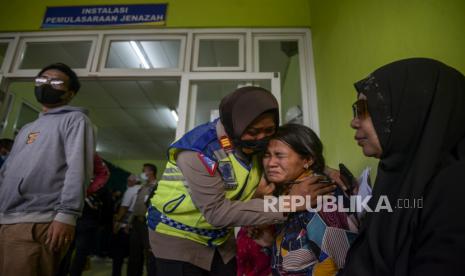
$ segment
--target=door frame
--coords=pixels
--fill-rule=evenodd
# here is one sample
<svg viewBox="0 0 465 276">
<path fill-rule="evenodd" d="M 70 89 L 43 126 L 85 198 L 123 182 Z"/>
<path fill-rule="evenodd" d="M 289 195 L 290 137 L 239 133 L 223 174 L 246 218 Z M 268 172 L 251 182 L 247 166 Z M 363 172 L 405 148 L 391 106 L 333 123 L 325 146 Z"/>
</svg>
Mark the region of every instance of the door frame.
<svg viewBox="0 0 465 276">
<path fill-rule="evenodd" d="M 179 121 L 176 130 L 176 140 L 186 133 L 189 129 L 187 116 L 194 116 L 193 112 L 188 112 L 193 109 L 188 107 L 196 100 L 196 91 L 191 91 L 191 81 L 212 81 L 243 80 L 247 81 L 248 80 L 252 81 L 257 80 L 270 80 L 271 84 L 271 92 L 276 98 L 279 104 L 281 102 L 281 90 L 279 73 L 251 73 L 241 72 L 235 73 L 227 72 L 208 72 L 204 73 L 188 73 L 182 74 L 180 86 L 178 113 Z M 281 109 L 281 103 L 278 108 Z"/>
</svg>

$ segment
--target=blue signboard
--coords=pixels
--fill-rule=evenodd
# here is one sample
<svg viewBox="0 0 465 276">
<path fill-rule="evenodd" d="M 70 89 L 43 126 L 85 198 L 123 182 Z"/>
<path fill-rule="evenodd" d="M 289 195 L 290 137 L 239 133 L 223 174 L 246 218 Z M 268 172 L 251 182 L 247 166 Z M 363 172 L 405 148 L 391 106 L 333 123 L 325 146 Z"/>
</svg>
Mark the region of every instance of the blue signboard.
<svg viewBox="0 0 465 276">
<path fill-rule="evenodd" d="M 165 25 L 166 19 L 167 4 L 143 4 L 139 5 L 111 5 L 89 6 L 50 7 L 48 7 L 42 24 L 42 28 L 70 27 L 94 26 L 140 24 L 157 25 Z"/>
</svg>

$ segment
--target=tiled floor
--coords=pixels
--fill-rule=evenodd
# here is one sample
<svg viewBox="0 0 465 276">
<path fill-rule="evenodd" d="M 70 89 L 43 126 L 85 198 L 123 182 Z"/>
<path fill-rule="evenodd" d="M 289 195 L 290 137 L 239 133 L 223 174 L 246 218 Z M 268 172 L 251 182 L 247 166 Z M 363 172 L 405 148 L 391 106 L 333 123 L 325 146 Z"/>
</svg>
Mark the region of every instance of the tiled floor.
<svg viewBox="0 0 465 276">
<path fill-rule="evenodd" d="M 90 266 L 90 270 L 87 270 L 81 275 L 86 276 L 111 276 L 112 268 L 112 260 L 109 258 L 104 259 L 92 257 L 91 260 Z M 122 269 L 123 273 L 121 274 L 124 276 L 126 275 L 126 265 L 127 263 L 125 262 Z M 144 275 L 146 275 L 146 271 L 144 267 Z"/>
<path fill-rule="evenodd" d="M 102 259 L 100 258 L 91 258 L 90 266 L 90 270 L 88 270 L 84 271 L 83 276 L 110 276 L 112 271 L 112 260 L 109 258 Z M 126 264 L 125 264 L 122 271 L 126 271 Z M 125 273 L 122 274 L 125 275 Z"/>
</svg>

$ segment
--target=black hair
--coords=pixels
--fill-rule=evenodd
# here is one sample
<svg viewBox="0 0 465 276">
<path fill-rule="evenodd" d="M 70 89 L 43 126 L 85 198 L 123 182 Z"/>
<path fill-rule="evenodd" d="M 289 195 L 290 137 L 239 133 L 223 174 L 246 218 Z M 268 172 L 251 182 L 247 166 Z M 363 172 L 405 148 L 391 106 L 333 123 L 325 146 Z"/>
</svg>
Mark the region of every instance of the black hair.
<svg viewBox="0 0 465 276">
<path fill-rule="evenodd" d="M 41 76 L 45 71 L 52 70 L 52 69 L 60 71 L 67 75 L 69 79 L 68 89 L 75 92 L 76 93 L 78 92 L 81 86 L 78 78 L 76 73 L 67 65 L 63 63 L 55 63 L 49 65 L 45 67 L 39 72 L 37 76 Z"/>
<path fill-rule="evenodd" d="M 11 151 L 12 148 L 14 143 L 14 140 L 7 138 L 4 138 L 0 139 L 0 148 L 3 148 L 9 151 Z"/>
<path fill-rule="evenodd" d="M 323 146 L 321 141 L 314 131 L 307 127 L 303 125 L 295 124 L 286 124 L 278 128 L 277 132 L 271 137 L 271 140 L 279 140 L 290 146 L 291 148 L 303 158 L 312 158 L 314 162 L 310 167 L 313 172 L 322 174 L 324 170 L 325 166 L 325 161 L 323 155 Z"/>
<path fill-rule="evenodd" d="M 155 177 L 157 174 L 157 169 L 156 165 L 155 165 L 151 163 L 147 163 L 143 164 L 144 169 L 146 167 L 148 167 L 154 174 Z"/>
</svg>

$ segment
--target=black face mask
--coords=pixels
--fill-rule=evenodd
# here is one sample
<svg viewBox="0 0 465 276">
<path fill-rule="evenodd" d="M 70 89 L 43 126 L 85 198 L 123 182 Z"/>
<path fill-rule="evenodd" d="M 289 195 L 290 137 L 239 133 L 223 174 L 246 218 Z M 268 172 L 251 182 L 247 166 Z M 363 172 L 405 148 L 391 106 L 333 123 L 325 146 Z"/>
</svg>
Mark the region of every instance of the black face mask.
<svg viewBox="0 0 465 276">
<path fill-rule="evenodd" d="M 43 85 L 41 86 L 35 87 L 35 94 L 37 101 L 43 104 L 57 104 L 63 101 L 63 96 L 66 92 L 67 91 L 59 90 L 55 89 L 49 85 Z"/>
<path fill-rule="evenodd" d="M 255 153 L 261 152 L 265 151 L 269 141 L 269 138 L 268 137 L 258 140 L 240 140 L 235 143 L 236 146 L 243 148 L 251 149 Z"/>
</svg>

